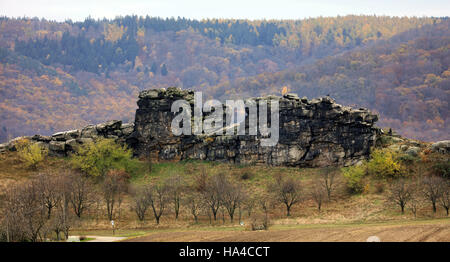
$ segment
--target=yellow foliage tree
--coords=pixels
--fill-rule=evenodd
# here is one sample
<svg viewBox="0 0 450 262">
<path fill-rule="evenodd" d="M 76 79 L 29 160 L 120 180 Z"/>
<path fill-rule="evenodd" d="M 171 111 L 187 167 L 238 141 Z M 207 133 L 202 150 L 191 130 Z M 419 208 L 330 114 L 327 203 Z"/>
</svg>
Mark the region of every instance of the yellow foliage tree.
<svg viewBox="0 0 450 262">
<path fill-rule="evenodd" d="M 402 175 L 403 169 L 401 165 L 397 160 L 397 154 L 389 150 L 385 149 L 377 149 L 372 152 L 370 161 L 368 163 L 368 174 L 371 175 L 382 178 L 394 178 Z"/>
<path fill-rule="evenodd" d="M 74 167 L 89 175 L 96 177 L 103 177 L 111 170 L 125 170 L 127 173 L 132 174 L 137 164 L 137 160 L 132 158 L 132 151 L 125 146 L 118 145 L 114 140 L 108 139 L 101 139 L 95 142 L 90 142 L 82 145 L 76 154 L 71 158 L 71 162 Z"/>
<path fill-rule="evenodd" d="M 22 139 L 18 141 L 17 141 L 15 145 L 16 148 L 18 152 L 20 159 L 24 162 L 26 166 L 32 168 L 32 169 L 36 169 L 38 164 L 43 161 L 48 154 L 48 149 L 44 147 L 43 147 L 37 143 L 33 143 L 27 139 Z"/>
</svg>

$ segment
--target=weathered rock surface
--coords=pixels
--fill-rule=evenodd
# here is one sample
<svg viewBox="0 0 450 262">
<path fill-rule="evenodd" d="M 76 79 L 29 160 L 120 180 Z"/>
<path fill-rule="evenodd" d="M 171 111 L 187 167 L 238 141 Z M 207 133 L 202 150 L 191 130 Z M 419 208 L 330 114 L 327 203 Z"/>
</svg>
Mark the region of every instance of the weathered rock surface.
<svg viewBox="0 0 450 262">
<path fill-rule="evenodd" d="M 27 138 L 48 148 L 51 155 L 64 156 L 76 150 L 79 145 L 101 138 L 111 138 L 121 143 L 127 143 L 134 151 L 136 156 L 147 157 L 157 160 L 174 160 L 193 159 L 228 162 L 239 164 L 264 164 L 278 166 L 294 166 L 315 167 L 335 165 L 342 166 L 355 164 L 369 156 L 371 146 L 375 144 L 377 133 L 381 131 L 373 125 L 379 118 L 364 108 L 355 109 L 337 104 L 329 97 L 309 100 L 305 97 L 300 98 L 295 94 L 287 94 L 282 97 L 273 96 L 254 98 L 250 101 L 269 100 L 279 100 L 279 142 L 274 146 L 265 147 L 261 145 L 261 135 L 254 136 L 248 135 L 185 135 L 177 136 L 173 135 L 170 124 L 175 116 L 171 111 L 171 106 L 174 101 L 181 99 L 187 100 L 193 113 L 194 99 L 194 91 L 174 88 L 141 91 L 135 118 L 135 123 L 124 124 L 120 121 L 114 120 L 100 124 L 87 126 L 81 129 L 56 133 L 51 136 L 35 135 Z M 22 138 L 17 138 L 7 143 L 0 145 L 0 151 L 15 150 L 14 144 L 16 140 Z M 248 118 L 245 129 L 248 130 Z"/>
<path fill-rule="evenodd" d="M 444 141 L 439 141 L 431 145 L 431 149 L 433 152 L 437 152 L 445 154 L 449 154 L 450 152 L 450 140 L 442 140 Z"/>
<path fill-rule="evenodd" d="M 363 108 L 355 109 L 337 104 L 330 97 L 308 100 L 304 97 L 300 99 L 296 94 L 288 94 L 283 97 L 272 96 L 253 99 L 256 101 L 275 99 L 279 101 L 280 115 L 279 122 L 280 131 L 278 144 L 271 147 L 261 147 L 261 136 L 240 135 L 228 136 L 224 135 L 176 136 L 172 134 L 170 125 L 175 115 L 171 111 L 171 104 L 178 99 L 184 99 L 190 103 L 193 113 L 194 91 L 175 88 L 148 90 L 140 92 L 135 119 L 134 133 L 127 139 L 128 144 L 134 149 L 136 155 L 162 160 L 171 160 L 194 159 L 229 162 L 241 164 L 263 163 L 268 165 L 303 166 L 313 167 L 335 165 L 350 165 L 368 157 L 370 150 L 376 139 L 377 129 L 373 126 L 378 117 Z"/>
<path fill-rule="evenodd" d="M 134 123 L 122 124 L 122 121 L 112 120 L 105 123 L 94 125 L 90 125 L 78 130 L 72 130 L 63 132 L 59 132 L 49 136 L 36 135 L 29 137 L 20 137 L 12 140 L 4 144 L 0 144 L 0 153 L 8 150 L 13 151 L 15 150 L 15 142 L 20 139 L 28 139 L 32 142 L 38 143 L 48 149 L 50 155 L 57 156 L 65 156 L 76 150 L 78 146 L 85 143 L 94 141 L 99 138 L 113 138 L 120 143 L 124 144 L 126 139 L 134 130 Z"/>
</svg>

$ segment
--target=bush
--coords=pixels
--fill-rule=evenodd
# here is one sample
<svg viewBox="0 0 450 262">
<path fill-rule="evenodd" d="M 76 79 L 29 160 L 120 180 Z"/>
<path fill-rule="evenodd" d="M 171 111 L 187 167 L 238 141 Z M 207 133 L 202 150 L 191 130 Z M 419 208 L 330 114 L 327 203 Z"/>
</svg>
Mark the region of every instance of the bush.
<svg viewBox="0 0 450 262">
<path fill-rule="evenodd" d="M 251 223 L 250 225 L 250 229 L 253 231 L 264 230 L 268 230 L 271 225 L 271 223 L 268 217 L 269 216 L 262 216 L 264 217 L 253 218 Z"/>
<path fill-rule="evenodd" d="M 243 180 L 251 180 L 254 176 L 254 174 L 250 168 L 243 168 L 240 172 L 240 179 Z"/>
<path fill-rule="evenodd" d="M 401 176 L 403 172 L 401 164 L 397 161 L 398 157 L 397 154 L 389 150 L 383 149 L 377 149 L 372 152 L 370 161 L 369 161 L 367 166 L 368 174 L 380 178 L 395 178 Z"/>
<path fill-rule="evenodd" d="M 398 158 L 398 160 L 402 163 L 406 165 L 410 165 L 419 160 L 419 158 L 408 154 L 401 154 Z"/>
<path fill-rule="evenodd" d="M 391 136 L 385 135 L 380 135 L 382 136 L 377 136 L 376 145 L 376 146 L 381 147 L 386 147 L 394 143 L 394 142 Z"/>
<path fill-rule="evenodd" d="M 16 145 L 15 145 L 18 152 L 20 158 L 24 163 L 27 167 L 29 167 L 33 169 L 36 169 L 38 164 L 43 161 L 48 154 L 48 149 L 43 147 L 37 143 L 33 143 L 27 139 L 23 139 L 18 141 L 17 141 Z"/>
<path fill-rule="evenodd" d="M 437 155 L 436 153 L 434 159 L 433 157 L 432 169 L 433 173 L 438 176 L 445 178 L 450 178 L 450 162 L 447 156 L 441 154 Z"/>
<path fill-rule="evenodd" d="M 366 174 L 366 168 L 367 170 L 366 164 L 362 164 L 362 165 L 353 166 L 345 168 L 342 168 L 342 173 L 344 177 L 346 180 L 347 187 L 351 193 L 362 193 L 364 190 L 364 183 L 363 179 Z"/>
<path fill-rule="evenodd" d="M 134 175 L 138 168 L 138 160 L 132 158 L 132 151 L 125 146 L 118 145 L 114 140 L 108 139 L 101 139 L 94 142 L 87 143 L 80 147 L 78 151 L 72 157 L 71 162 L 74 167 L 89 175 L 96 177 L 103 177 L 111 170 L 124 170 L 129 174 Z"/>
<path fill-rule="evenodd" d="M 383 182 L 377 182 L 375 185 L 375 192 L 379 194 L 383 193 L 385 189 L 385 186 Z"/>
</svg>

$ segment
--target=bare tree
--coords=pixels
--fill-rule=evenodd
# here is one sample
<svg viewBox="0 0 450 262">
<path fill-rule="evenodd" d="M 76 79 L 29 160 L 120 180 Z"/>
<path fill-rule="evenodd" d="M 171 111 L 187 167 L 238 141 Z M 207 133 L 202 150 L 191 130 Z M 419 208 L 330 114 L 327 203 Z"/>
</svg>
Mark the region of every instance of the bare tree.
<svg viewBox="0 0 450 262">
<path fill-rule="evenodd" d="M 175 218 L 178 219 L 179 214 L 182 195 L 185 188 L 185 182 L 183 178 L 179 175 L 177 174 L 172 176 L 166 181 L 171 197 L 170 197 L 174 207 L 175 214 Z"/>
<path fill-rule="evenodd" d="M 152 185 L 150 197 L 150 202 L 154 215 L 157 224 L 161 223 L 160 222 L 160 219 L 163 214 L 167 204 L 169 200 L 169 189 L 166 184 L 162 183 Z"/>
<path fill-rule="evenodd" d="M 321 182 L 322 181 L 316 180 L 313 185 L 310 193 L 312 198 L 316 204 L 320 213 L 321 209 L 321 208 L 324 201 L 327 196 L 327 192 L 328 192 Z"/>
<path fill-rule="evenodd" d="M 281 174 L 277 174 L 275 178 L 275 182 L 269 185 L 269 190 L 274 196 L 277 201 L 284 204 L 286 206 L 287 216 L 290 216 L 291 207 L 301 201 L 301 189 L 299 181 L 295 180 L 294 178 L 290 177 L 285 178 Z"/>
<path fill-rule="evenodd" d="M 115 216 L 115 208 L 117 203 L 120 203 L 126 190 L 127 185 L 126 180 L 126 175 L 123 171 L 115 170 L 111 170 L 105 177 L 102 185 L 103 197 L 106 205 L 108 218 L 109 220 L 113 220 Z"/>
<path fill-rule="evenodd" d="M 256 202 L 256 198 L 254 197 L 249 196 L 246 194 L 244 198 L 243 205 L 244 210 L 247 212 L 247 216 L 249 217 L 253 214 L 252 213 L 257 201 Z"/>
<path fill-rule="evenodd" d="M 80 218 L 85 210 L 90 207 L 95 200 L 95 195 L 92 183 L 91 182 L 88 177 L 80 173 L 69 172 L 64 175 L 66 176 L 67 200 L 72 208 L 77 217 Z"/>
<path fill-rule="evenodd" d="M 270 197 L 266 195 L 261 195 L 258 200 L 258 203 L 261 209 L 264 213 L 266 217 L 267 217 L 272 203 Z"/>
<path fill-rule="evenodd" d="M 243 190 L 241 186 L 237 184 L 232 182 L 225 178 L 223 182 L 222 202 L 228 213 L 230 218 L 231 223 L 233 223 L 235 210 L 238 208 L 243 199 L 244 195 Z"/>
<path fill-rule="evenodd" d="M 412 186 L 411 198 L 410 199 L 408 203 L 406 204 L 409 208 L 413 214 L 416 219 L 417 216 L 417 211 L 424 206 L 424 198 L 423 193 L 419 188 L 418 184 L 416 183 L 415 182 Z"/>
<path fill-rule="evenodd" d="M 336 181 L 337 183 L 336 179 L 338 174 L 338 170 L 334 168 L 326 168 L 325 171 L 320 174 L 321 180 L 321 184 L 322 186 L 326 191 L 329 202 L 331 199 L 331 195 L 333 191 L 334 191 L 337 184 Z"/>
<path fill-rule="evenodd" d="M 56 235 L 58 240 L 60 240 L 60 233 L 62 232 L 64 235 L 64 239 L 68 239 L 69 235 L 70 228 L 74 225 L 75 222 L 74 217 L 74 213 L 69 212 L 69 208 L 70 200 L 72 185 L 72 181 L 69 176 L 66 174 L 58 178 L 57 184 L 59 188 L 60 196 L 61 201 L 52 220 L 52 228 Z"/>
<path fill-rule="evenodd" d="M 4 208 L 4 216 L 3 225 L 5 232 L 5 236 L 6 242 L 23 241 L 29 241 L 24 225 L 25 221 L 22 212 L 21 214 L 20 195 L 22 192 L 19 185 L 14 185 L 13 187 L 9 188 L 5 195 L 4 202 L 3 200 Z"/>
<path fill-rule="evenodd" d="M 145 219 L 146 213 L 151 204 L 150 198 L 151 200 L 152 189 L 150 185 L 143 185 L 141 186 L 132 188 L 131 193 L 133 201 L 132 202 L 132 210 L 134 210 L 137 216 L 140 221 L 144 221 Z"/>
<path fill-rule="evenodd" d="M 391 184 L 390 192 L 388 196 L 389 200 L 397 205 L 401 208 L 401 213 L 404 214 L 404 210 L 407 203 L 411 200 L 414 187 L 412 183 L 403 178 L 401 178 Z"/>
<path fill-rule="evenodd" d="M 63 204 L 56 209 L 53 216 L 52 217 L 49 221 L 49 229 L 53 231 L 56 235 L 56 240 L 61 240 L 61 233 L 63 233 L 65 241 L 69 236 L 69 232 L 71 228 L 74 224 L 75 223 L 74 218 L 74 214 L 70 212 L 68 212 L 68 202 L 65 203 L 67 204 Z"/>
<path fill-rule="evenodd" d="M 190 192 L 185 199 L 185 205 L 190 208 L 189 209 L 194 219 L 195 223 L 198 223 L 198 217 L 201 211 L 204 207 L 205 206 L 204 201 L 202 195 L 194 190 L 191 190 Z"/>
<path fill-rule="evenodd" d="M 200 192 L 203 196 L 205 202 L 210 209 L 216 222 L 217 218 L 217 214 L 222 204 L 222 199 L 225 183 L 225 175 L 220 173 L 220 174 L 214 176 L 210 178 L 208 177 L 206 180 L 204 188 Z"/>
<path fill-rule="evenodd" d="M 51 215 L 51 211 L 60 204 L 64 192 L 62 191 L 63 187 L 62 183 L 64 182 L 64 179 L 60 176 L 50 173 L 44 174 L 40 173 L 37 177 L 35 181 L 36 185 L 39 189 L 41 193 L 41 197 L 47 209 L 48 214 L 47 219 L 50 219 Z"/>
<path fill-rule="evenodd" d="M 263 213 L 263 218 L 262 223 L 263 229 L 267 230 L 269 227 L 269 222 L 270 224 L 269 217 L 269 211 L 273 206 L 273 202 L 271 196 L 266 194 L 258 194 L 257 197 L 257 205 L 261 210 Z M 252 224 L 252 228 L 253 230 L 257 230 L 261 229 L 258 225 L 257 221 L 258 219 L 256 216 L 253 220 Z"/>
<path fill-rule="evenodd" d="M 440 201 L 440 202 L 442 206 L 446 210 L 446 214 L 447 216 L 449 215 L 450 197 L 450 182 L 448 181 L 446 181 L 441 184 L 440 194 L 441 192 Z"/>
<path fill-rule="evenodd" d="M 40 190 L 35 181 L 30 181 L 30 182 L 15 186 L 8 191 L 6 195 L 6 206 L 5 210 L 6 216 L 8 240 L 28 241 L 35 242 L 42 239 L 42 230 L 47 221 L 48 211 L 41 196 Z"/>
<path fill-rule="evenodd" d="M 441 184 L 444 182 L 442 178 L 437 176 L 426 176 L 428 177 L 424 177 L 422 182 L 423 184 L 424 194 L 427 199 L 432 203 L 433 211 L 435 214 L 437 210 L 437 203 L 441 195 Z"/>
</svg>

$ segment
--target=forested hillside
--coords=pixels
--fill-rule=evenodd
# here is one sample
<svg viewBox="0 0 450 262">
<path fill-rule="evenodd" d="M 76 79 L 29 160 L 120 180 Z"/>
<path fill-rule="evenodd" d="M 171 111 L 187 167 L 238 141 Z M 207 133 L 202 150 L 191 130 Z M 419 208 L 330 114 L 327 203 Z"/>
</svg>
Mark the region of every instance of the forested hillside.
<svg viewBox="0 0 450 262">
<path fill-rule="evenodd" d="M 285 85 L 289 91 L 312 97 L 329 94 L 342 103 L 364 106 L 381 113 L 381 125 L 391 126 L 406 136 L 428 140 L 448 139 L 449 61 L 449 23 L 446 18 L 401 18 L 366 16 L 350 16 L 331 18 L 315 18 L 295 21 L 195 20 L 127 16 L 109 20 L 94 20 L 89 18 L 82 22 L 57 22 L 35 19 L 20 19 L 0 18 L 0 142 L 18 135 L 47 134 L 60 130 L 78 128 L 89 123 L 103 122 L 108 119 L 133 121 L 138 91 L 143 89 L 176 86 L 204 91 L 207 95 L 222 99 L 235 96 L 252 96 L 270 93 L 279 94 Z"/>
<path fill-rule="evenodd" d="M 391 127 L 403 135 L 412 138 L 424 140 L 449 139 L 450 118 L 450 23 L 447 21 L 439 24 L 426 26 L 419 30 L 413 30 L 398 35 L 386 41 L 380 41 L 373 45 L 356 49 L 337 56 L 331 56 L 295 70 L 286 70 L 281 72 L 261 74 L 255 77 L 237 79 L 233 82 L 221 84 L 213 88 L 220 92 L 225 91 L 230 96 L 239 96 L 243 93 L 250 94 L 262 93 L 269 94 L 285 88 L 290 92 L 295 92 L 302 96 L 315 97 L 329 95 L 334 98 L 340 103 L 350 105 L 367 107 L 380 114 L 379 125 L 383 127 Z"/>
</svg>

